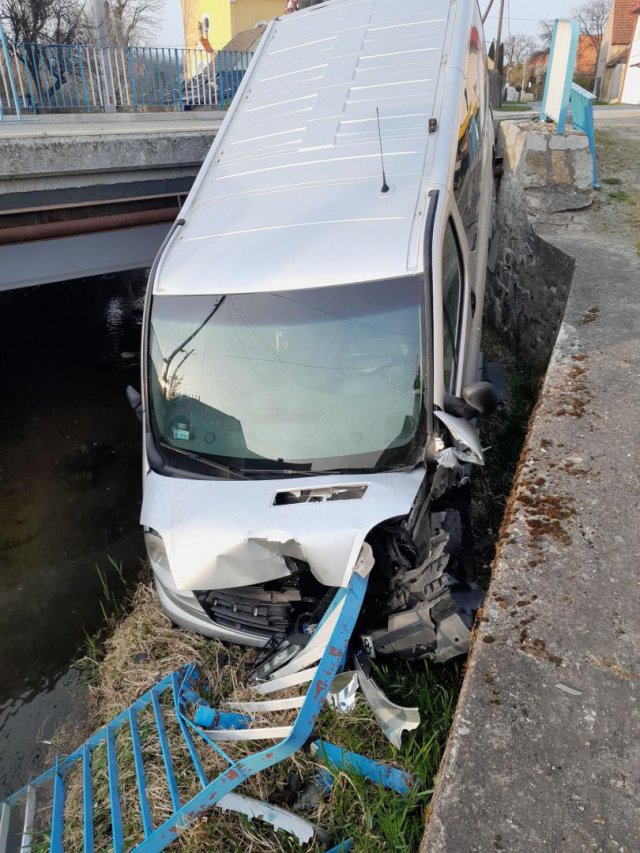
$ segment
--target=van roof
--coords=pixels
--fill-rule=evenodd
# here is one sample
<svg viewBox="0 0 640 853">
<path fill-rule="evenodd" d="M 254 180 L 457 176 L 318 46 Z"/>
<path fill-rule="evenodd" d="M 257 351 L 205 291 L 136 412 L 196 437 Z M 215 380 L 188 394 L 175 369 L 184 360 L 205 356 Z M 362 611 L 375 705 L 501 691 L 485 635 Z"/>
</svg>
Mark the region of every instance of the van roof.
<svg viewBox="0 0 640 853">
<path fill-rule="evenodd" d="M 426 194 L 430 186 L 434 145 L 429 146 L 429 119 L 436 115 L 436 95 L 450 16 L 457 5 L 448 0 L 334 0 L 277 20 L 258 48 L 247 89 L 226 119 L 183 210 L 186 221 L 160 262 L 155 289 L 159 293 L 226 293 L 296 289 L 404 276 L 422 270 L 422 227 Z M 383 152 L 389 192 L 381 194 L 382 176 L 376 107 L 379 111 Z"/>
</svg>

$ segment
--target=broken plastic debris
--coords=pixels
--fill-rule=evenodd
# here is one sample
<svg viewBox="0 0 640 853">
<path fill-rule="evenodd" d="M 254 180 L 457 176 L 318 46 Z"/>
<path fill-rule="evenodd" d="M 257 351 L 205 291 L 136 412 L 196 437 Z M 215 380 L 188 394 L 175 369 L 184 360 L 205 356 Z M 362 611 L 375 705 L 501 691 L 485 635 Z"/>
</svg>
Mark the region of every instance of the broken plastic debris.
<svg viewBox="0 0 640 853">
<path fill-rule="evenodd" d="M 315 740 L 311 746 L 311 753 L 319 756 L 329 768 L 335 771 L 344 771 L 354 773 L 401 794 L 408 794 L 410 789 L 415 785 L 415 779 L 411 774 L 377 761 L 368 758 L 360 754 L 348 751 L 338 746 L 322 740 Z"/>
<path fill-rule="evenodd" d="M 333 681 L 327 697 L 327 702 L 336 710 L 343 713 L 351 713 L 356 707 L 358 683 L 358 675 L 356 671 L 346 671 L 335 677 Z"/>
<path fill-rule="evenodd" d="M 360 686 L 367 702 L 387 738 L 397 749 L 401 749 L 402 736 L 403 732 L 416 729 L 420 723 L 420 717 L 418 708 L 406 708 L 392 703 L 383 692 L 368 675 L 364 667 L 369 668 L 369 663 L 364 653 L 359 652 L 354 658 Z"/>
<path fill-rule="evenodd" d="M 221 798 L 218 804 L 223 811 L 233 811 L 244 815 L 251 820 L 256 818 L 269 823 L 277 830 L 282 830 L 293 835 L 303 844 L 307 843 L 313 839 L 317 832 L 317 827 L 305 819 L 278 806 L 232 792 Z"/>
<path fill-rule="evenodd" d="M 466 461 L 480 466 L 484 465 L 484 455 L 477 431 L 471 423 L 463 418 L 456 417 L 450 414 L 439 411 L 434 411 L 435 415 L 447 429 L 454 440 L 461 446 L 462 450 L 457 452 L 462 452 L 465 456 Z"/>
<path fill-rule="evenodd" d="M 435 458 L 439 465 L 448 469 L 454 469 L 460 466 L 460 464 L 478 464 L 477 459 L 474 454 L 469 451 L 464 451 L 452 447 L 448 447 L 438 453 Z"/>
</svg>

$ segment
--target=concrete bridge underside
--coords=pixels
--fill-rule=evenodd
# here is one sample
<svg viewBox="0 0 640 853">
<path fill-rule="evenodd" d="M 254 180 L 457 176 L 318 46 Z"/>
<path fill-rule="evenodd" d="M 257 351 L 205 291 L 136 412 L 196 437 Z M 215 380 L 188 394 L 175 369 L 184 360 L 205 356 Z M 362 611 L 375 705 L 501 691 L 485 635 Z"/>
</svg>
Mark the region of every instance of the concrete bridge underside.
<svg viewBox="0 0 640 853">
<path fill-rule="evenodd" d="M 149 266 L 190 188 L 222 119 L 221 113 L 197 113 L 136 116 L 66 117 L 51 121 L 40 118 L 32 121 L 0 124 L 0 291 Z"/>
</svg>

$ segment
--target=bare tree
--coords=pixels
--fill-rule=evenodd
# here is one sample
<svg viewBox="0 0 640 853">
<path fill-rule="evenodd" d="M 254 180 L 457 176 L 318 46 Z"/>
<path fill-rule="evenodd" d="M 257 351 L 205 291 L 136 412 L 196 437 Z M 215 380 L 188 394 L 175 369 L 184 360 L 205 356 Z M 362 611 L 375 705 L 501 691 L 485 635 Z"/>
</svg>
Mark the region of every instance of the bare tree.
<svg viewBox="0 0 640 853">
<path fill-rule="evenodd" d="M 589 38 L 596 49 L 599 49 L 611 8 L 611 4 L 610 0 L 588 0 L 580 6 L 573 9 L 572 13 L 579 25 L 581 34 Z"/>
<path fill-rule="evenodd" d="M 580 33 L 588 38 L 595 49 L 594 75 L 597 71 L 604 32 L 611 8 L 611 0 L 589 0 L 573 10 L 573 14 L 580 27 Z"/>
<path fill-rule="evenodd" d="M 0 0 L 0 12 L 8 37 L 14 42 L 42 42 L 52 44 L 71 44 L 90 37 L 91 23 L 85 12 L 85 4 L 79 0 Z"/>
<path fill-rule="evenodd" d="M 14 45 L 21 43 L 33 44 L 66 45 L 90 41 L 92 37 L 92 23 L 86 14 L 83 0 L 0 0 L 0 14 L 8 37 Z M 23 48 L 15 52 L 33 81 L 33 91 L 41 92 L 48 103 L 54 93 L 64 85 L 69 71 L 68 65 L 59 59 L 60 48 L 54 47 L 47 52 L 46 68 L 42 68 L 43 59 L 41 50 Z"/>
<path fill-rule="evenodd" d="M 105 8 L 105 17 L 110 44 L 117 46 L 124 47 L 136 44 L 145 44 L 151 42 L 160 28 L 160 22 L 165 6 L 164 0 L 104 0 Z"/>
<path fill-rule="evenodd" d="M 521 33 L 511 34 L 504 44 L 504 50 L 505 62 L 511 67 L 520 65 L 533 54 L 537 47 L 537 43 L 536 39 L 528 35 Z"/>
<path fill-rule="evenodd" d="M 540 40 L 545 48 L 550 47 L 553 31 L 554 24 L 553 20 L 547 19 L 541 21 L 539 27 Z"/>
</svg>

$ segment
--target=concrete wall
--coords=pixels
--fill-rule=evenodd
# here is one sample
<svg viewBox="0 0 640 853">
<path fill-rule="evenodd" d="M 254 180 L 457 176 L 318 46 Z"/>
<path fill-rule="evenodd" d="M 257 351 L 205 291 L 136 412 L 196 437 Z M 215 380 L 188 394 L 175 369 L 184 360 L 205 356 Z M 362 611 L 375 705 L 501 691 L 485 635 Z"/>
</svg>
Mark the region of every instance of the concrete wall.
<svg viewBox="0 0 640 853">
<path fill-rule="evenodd" d="M 640 6 L 638 6 L 638 17 L 626 69 L 626 75 L 624 81 L 621 101 L 626 104 L 640 104 Z"/>
<path fill-rule="evenodd" d="M 572 132 L 565 136 L 553 135 L 552 126 L 531 122 L 503 122 L 498 133 L 498 147 L 504 158 L 504 173 L 498 192 L 494 234 L 490 251 L 485 308 L 485 320 L 507 338 L 518 352 L 530 362 L 541 367 L 546 365 L 559 329 L 567 299 L 573 270 L 573 260 L 541 238 L 536 230 L 553 215 L 555 222 L 562 221 L 560 214 L 589 206 L 593 201 L 592 162 L 586 136 Z"/>
</svg>

